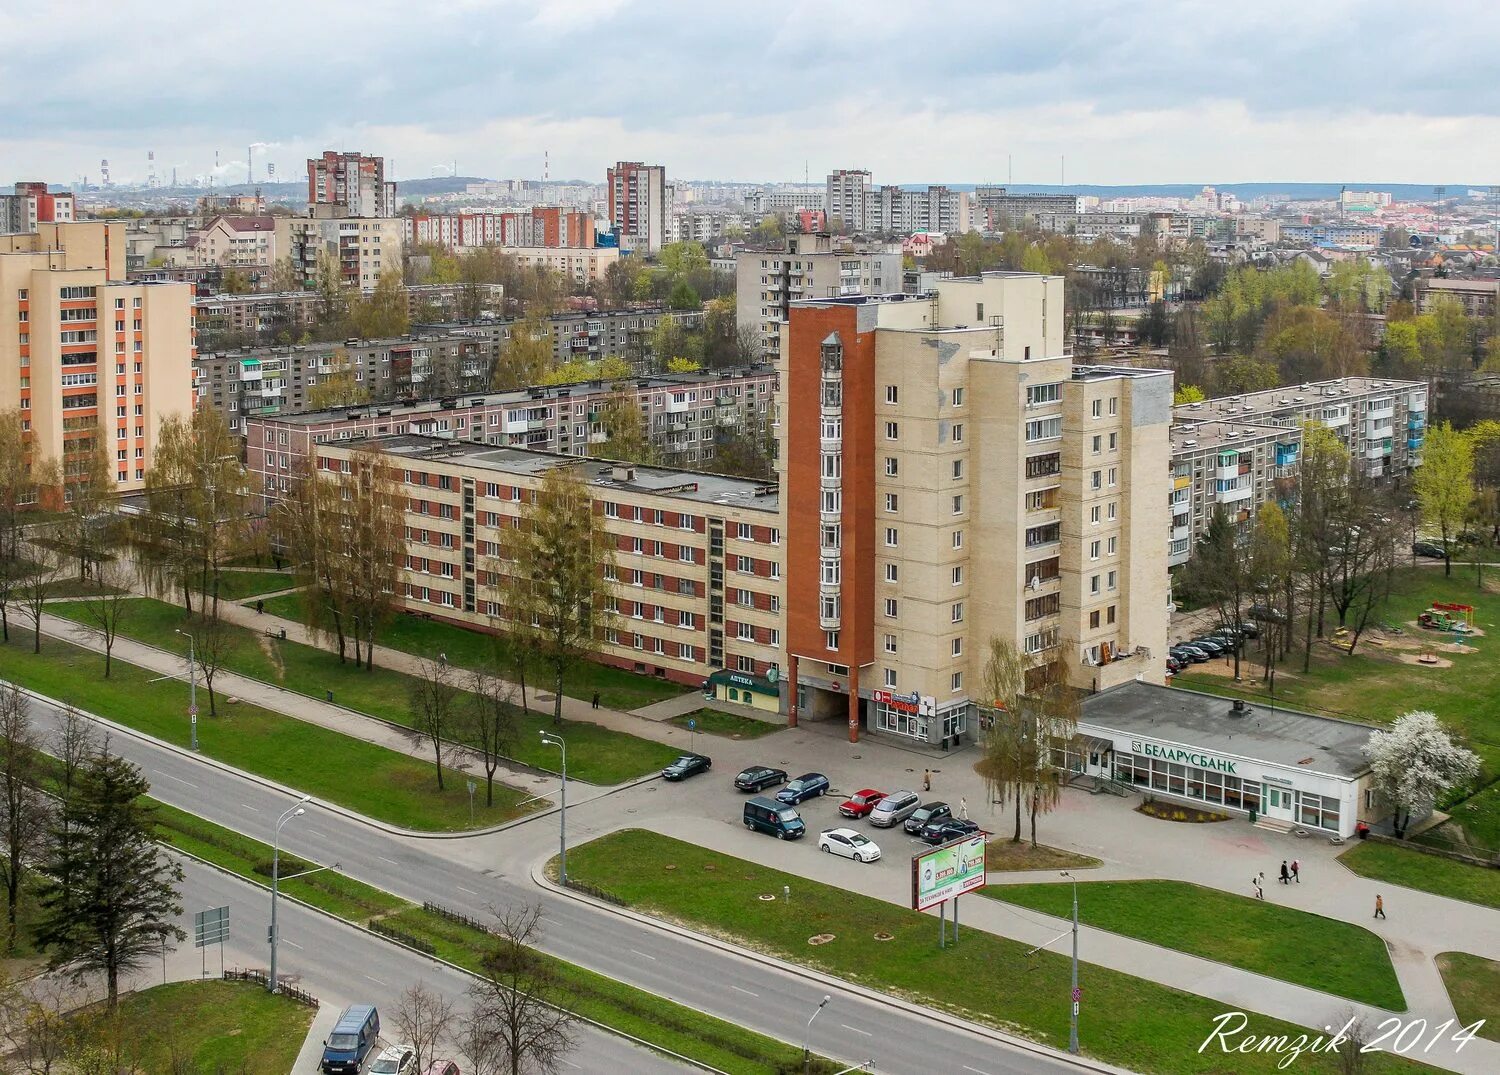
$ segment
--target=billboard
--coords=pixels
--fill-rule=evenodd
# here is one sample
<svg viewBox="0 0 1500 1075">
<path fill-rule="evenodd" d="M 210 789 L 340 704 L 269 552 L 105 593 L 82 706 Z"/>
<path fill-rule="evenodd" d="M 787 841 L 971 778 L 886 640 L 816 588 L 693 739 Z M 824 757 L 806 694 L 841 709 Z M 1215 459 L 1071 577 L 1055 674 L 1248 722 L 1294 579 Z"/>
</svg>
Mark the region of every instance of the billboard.
<svg viewBox="0 0 1500 1075">
<path fill-rule="evenodd" d="M 912 860 L 912 908 L 922 910 L 985 886 L 985 844 L 987 833 L 980 831 L 949 844 L 917 854 Z"/>
</svg>

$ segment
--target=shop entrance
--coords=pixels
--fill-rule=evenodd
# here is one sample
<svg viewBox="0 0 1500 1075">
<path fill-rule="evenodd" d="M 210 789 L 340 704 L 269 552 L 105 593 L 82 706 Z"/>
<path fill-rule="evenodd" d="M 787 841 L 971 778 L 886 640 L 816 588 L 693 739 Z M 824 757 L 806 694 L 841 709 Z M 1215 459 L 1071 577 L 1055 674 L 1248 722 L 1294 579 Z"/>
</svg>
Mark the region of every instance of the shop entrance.
<svg viewBox="0 0 1500 1075">
<path fill-rule="evenodd" d="M 1284 788 L 1271 784 L 1263 784 L 1262 811 L 1264 816 L 1290 822 L 1294 820 L 1293 793 L 1290 788 Z"/>
</svg>

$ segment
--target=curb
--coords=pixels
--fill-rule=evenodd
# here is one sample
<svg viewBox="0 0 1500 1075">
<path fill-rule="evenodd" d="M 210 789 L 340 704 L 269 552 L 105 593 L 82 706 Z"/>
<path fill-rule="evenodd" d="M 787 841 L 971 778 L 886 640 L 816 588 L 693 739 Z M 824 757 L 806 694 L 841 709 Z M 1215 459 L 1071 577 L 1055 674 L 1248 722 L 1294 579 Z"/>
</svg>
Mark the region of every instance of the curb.
<svg viewBox="0 0 1500 1075">
<path fill-rule="evenodd" d="M 1111 1075 L 1131 1075 L 1128 1070 L 1111 1066 L 1098 1061 L 1053 1050 L 1039 1043 L 1007 1034 L 979 1024 L 966 1021 L 920 1003 L 916 1004 L 844 979 L 756 952 L 630 909 L 617 906 L 558 885 L 545 876 L 544 868 L 549 856 L 534 864 L 531 871 L 532 880 L 541 887 L 594 908 L 673 935 L 817 984 L 855 994 L 864 999 L 939 1023 L 949 1029 L 965 1032 L 1056 1062 L 1069 1064 L 1081 1071 L 1107 1073 Z"/>
</svg>

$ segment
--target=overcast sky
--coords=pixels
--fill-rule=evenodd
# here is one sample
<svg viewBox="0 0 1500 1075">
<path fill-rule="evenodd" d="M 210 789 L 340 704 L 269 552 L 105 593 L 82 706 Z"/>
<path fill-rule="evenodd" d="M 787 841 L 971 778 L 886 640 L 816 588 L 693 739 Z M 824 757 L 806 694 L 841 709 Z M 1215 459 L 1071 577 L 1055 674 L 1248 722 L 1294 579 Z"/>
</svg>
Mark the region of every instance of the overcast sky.
<svg viewBox="0 0 1500 1075">
<path fill-rule="evenodd" d="M 964 3 L 825 0 L 815 3 L 642 0 L 265 0 L 224 7 L 183 0 L 70 0 L 58 5 L 1 3 L 0 179 L 98 180 L 100 158 L 109 158 L 116 182 L 145 179 L 147 150 L 155 150 L 158 173 L 186 178 L 211 171 L 217 147 L 226 182 L 244 181 L 246 146 L 256 142 L 255 177 L 272 161 L 280 179 L 304 177 L 304 157 L 328 147 L 382 154 L 401 178 L 425 177 L 457 166 L 466 175 L 540 177 L 544 150 L 550 151 L 552 176 L 595 179 L 617 158 L 664 163 L 670 177 L 794 181 L 838 167 L 869 167 L 877 183 L 1002 181 L 1058 183 L 1064 154 L 1069 183 L 1288 181 L 1500 183 L 1500 1 L 1360 0 L 1067 0 Z"/>
</svg>

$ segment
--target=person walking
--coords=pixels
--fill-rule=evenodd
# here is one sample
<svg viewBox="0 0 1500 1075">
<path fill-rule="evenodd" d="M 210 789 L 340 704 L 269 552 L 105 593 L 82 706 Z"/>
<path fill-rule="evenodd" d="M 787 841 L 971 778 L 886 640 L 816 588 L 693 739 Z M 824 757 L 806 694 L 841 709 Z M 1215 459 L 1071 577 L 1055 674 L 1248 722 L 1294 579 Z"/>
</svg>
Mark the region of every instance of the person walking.
<svg viewBox="0 0 1500 1075">
<path fill-rule="evenodd" d="M 930 769 L 924 769 L 923 783 L 924 791 L 931 791 L 931 773 Z"/>
<path fill-rule="evenodd" d="M 1283 884 L 1290 884 L 1290 873 L 1287 860 L 1282 860 L 1280 867 L 1279 881 Z"/>
<path fill-rule="evenodd" d="M 447 666 L 446 652 L 439 652 L 438 659 L 439 667 L 445 669 Z"/>
<path fill-rule="evenodd" d="M 593 692 L 592 697 L 591 708 L 595 710 L 599 709 L 600 696 L 597 690 Z"/>
<path fill-rule="evenodd" d="M 960 802 L 960 816 L 962 820 L 968 820 L 968 815 L 967 802 L 965 797 L 961 797 Z"/>
<path fill-rule="evenodd" d="M 1384 909 L 1382 895 L 1377 894 L 1375 901 L 1375 907 L 1374 918 L 1379 919 L 1385 919 L 1386 915 Z"/>
<path fill-rule="evenodd" d="M 1300 865 L 1299 860 L 1294 859 L 1291 863 L 1291 872 L 1293 880 L 1300 885 Z"/>
<path fill-rule="evenodd" d="M 1255 898 L 1262 900 L 1264 899 L 1263 891 L 1261 883 L 1261 878 L 1256 877 L 1252 877 L 1252 886 L 1255 893 Z"/>
</svg>

